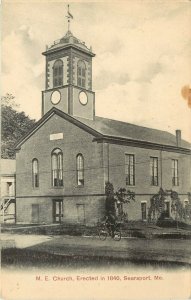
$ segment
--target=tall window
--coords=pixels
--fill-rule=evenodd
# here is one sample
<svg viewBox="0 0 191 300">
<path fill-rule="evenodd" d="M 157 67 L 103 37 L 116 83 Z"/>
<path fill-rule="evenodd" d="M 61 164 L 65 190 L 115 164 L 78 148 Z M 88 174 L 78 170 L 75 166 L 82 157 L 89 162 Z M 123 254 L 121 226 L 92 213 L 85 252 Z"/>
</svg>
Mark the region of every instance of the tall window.
<svg viewBox="0 0 191 300">
<path fill-rule="evenodd" d="M 40 187 L 39 186 L 39 164 L 37 159 L 35 159 L 37 158 L 33 159 L 32 164 L 32 184 L 34 188 Z"/>
<path fill-rule="evenodd" d="M 63 154 L 61 150 L 60 149 L 56 149 L 54 150 L 53 150 L 51 158 L 52 160 L 52 185 L 55 187 L 59 187 L 63 186 Z"/>
<path fill-rule="evenodd" d="M 151 185 L 156 186 L 158 186 L 158 158 L 156 157 L 150 157 L 150 171 L 151 181 Z"/>
<path fill-rule="evenodd" d="M 77 185 L 79 186 L 83 186 L 84 184 L 84 159 L 82 154 L 78 154 L 76 158 L 77 168 Z"/>
<path fill-rule="evenodd" d="M 126 185 L 135 185 L 135 159 L 134 155 L 130 154 L 125 154 L 125 167 L 126 181 Z"/>
<path fill-rule="evenodd" d="M 77 82 L 78 86 L 86 88 L 85 87 L 86 77 L 85 72 L 86 74 L 86 67 L 84 62 L 83 61 L 79 61 L 78 63 L 77 70 Z"/>
<path fill-rule="evenodd" d="M 173 186 L 177 186 L 179 185 L 178 170 L 178 160 L 174 159 L 172 159 L 172 184 Z"/>
<path fill-rule="evenodd" d="M 60 60 L 56 60 L 53 67 L 53 86 L 55 87 L 63 85 L 63 62 Z"/>
</svg>

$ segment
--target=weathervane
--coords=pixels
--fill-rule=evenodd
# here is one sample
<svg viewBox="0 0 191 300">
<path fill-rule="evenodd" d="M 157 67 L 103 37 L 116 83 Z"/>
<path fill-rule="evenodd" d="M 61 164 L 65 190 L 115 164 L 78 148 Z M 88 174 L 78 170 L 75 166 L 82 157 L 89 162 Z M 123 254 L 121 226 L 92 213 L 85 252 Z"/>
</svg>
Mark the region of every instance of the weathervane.
<svg viewBox="0 0 191 300">
<path fill-rule="evenodd" d="M 69 10 L 69 6 L 68 4 L 68 9 L 67 13 L 68 13 L 66 17 L 68 20 L 68 31 L 70 31 L 70 19 L 73 19 L 73 15 L 72 15 Z"/>
</svg>

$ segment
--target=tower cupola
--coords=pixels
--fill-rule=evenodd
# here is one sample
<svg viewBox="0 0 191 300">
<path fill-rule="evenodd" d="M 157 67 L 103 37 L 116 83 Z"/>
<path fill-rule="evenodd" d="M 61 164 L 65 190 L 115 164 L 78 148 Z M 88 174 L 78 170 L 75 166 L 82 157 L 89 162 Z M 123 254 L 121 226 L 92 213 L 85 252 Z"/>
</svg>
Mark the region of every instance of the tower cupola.
<svg viewBox="0 0 191 300">
<path fill-rule="evenodd" d="M 74 36 L 69 29 L 61 39 L 54 41 L 51 45 L 46 47 L 46 51 L 42 53 L 46 58 L 45 90 L 42 93 L 42 116 L 53 107 L 55 107 L 71 115 L 89 119 L 93 119 L 95 114 L 95 94 L 92 90 L 92 59 L 95 55 L 92 51 L 91 46 L 89 49 L 84 42 Z"/>
<path fill-rule="evenodd" d="M 61 39 L 54 41 L 54 43 L 48 47 L 47 46 L 46 52 L 42 53 L 50 52 L 51 50 L 65 47 L 69 45 L 73 45 L 75 47 L 79 49 L 81 49 L 88 52 L 90 55 L 95 56 L 92 52 L 91 46 L 89 49 L 84 42 L 75 37 L 69 29 L 66 34 Z"/>
</svg>

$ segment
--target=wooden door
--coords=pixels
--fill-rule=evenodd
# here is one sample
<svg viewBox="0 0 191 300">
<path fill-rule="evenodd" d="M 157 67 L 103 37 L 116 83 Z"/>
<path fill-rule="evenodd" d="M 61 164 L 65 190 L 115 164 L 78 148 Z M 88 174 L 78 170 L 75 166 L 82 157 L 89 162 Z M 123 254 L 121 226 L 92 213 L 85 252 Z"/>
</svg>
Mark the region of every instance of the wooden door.
<svg viewBox="0 0 191 300">
<path fill-rule="evenodd" d="M 53 222 L 56 223 L 61 223 L 63 219 L 63 200 L 58 199 L 60 200 L 55 199 L 57 200 L 53 200 Z"/>
<path fill-rule="evenodd" d="M 170 202 L 168 201 L 169 202 L 165 202 L 165 217 L 168 218 L 170 217 Z"/>
<path fill-rule="evenodd" d="M 39 204 L 32 204 L 32 223 L 39 223 Z"/>
<path fill-rule="evenodd" d="M 146 220 L 147 216 L 146 211 L 146 202 L 142 202 L 141 204 L 141 208 L 142 218 L 143 221 Z"/>
<path fill-rule="evenodd" d="M 85 224 L 85 205 L 83 204 L 79 204 L 75 205 L 77 206 L 77 211 L 78 223 L 83 224 Z"/>
</svg>

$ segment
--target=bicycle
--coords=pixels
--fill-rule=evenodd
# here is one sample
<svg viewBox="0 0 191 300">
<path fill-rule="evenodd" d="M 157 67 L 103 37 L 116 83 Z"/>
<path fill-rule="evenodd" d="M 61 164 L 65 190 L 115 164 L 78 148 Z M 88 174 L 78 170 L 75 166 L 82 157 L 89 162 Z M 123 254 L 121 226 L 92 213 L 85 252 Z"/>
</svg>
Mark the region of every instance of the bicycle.
<svg viewBox="0 0 191 300">
<path fill-rule="evenodd" d="M 99 236 L 100 240 L 104 241 L 109 236 L 110 236 L 116 241 L 120 241 L 121 239 L 121 232 L 119 226 L 120 228 L 120 224 L 114 224 L 102 223 L 99 229 Z"/>
</svg>

